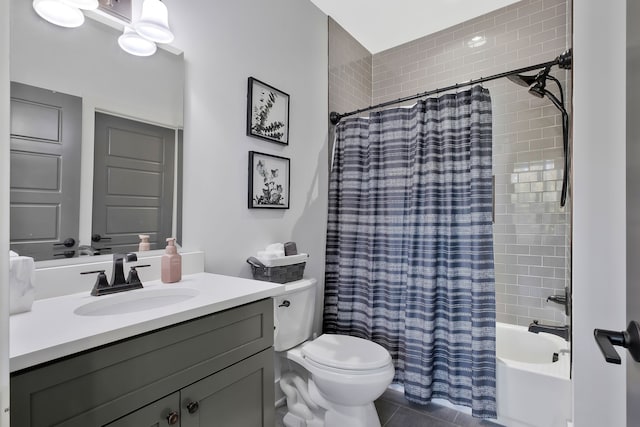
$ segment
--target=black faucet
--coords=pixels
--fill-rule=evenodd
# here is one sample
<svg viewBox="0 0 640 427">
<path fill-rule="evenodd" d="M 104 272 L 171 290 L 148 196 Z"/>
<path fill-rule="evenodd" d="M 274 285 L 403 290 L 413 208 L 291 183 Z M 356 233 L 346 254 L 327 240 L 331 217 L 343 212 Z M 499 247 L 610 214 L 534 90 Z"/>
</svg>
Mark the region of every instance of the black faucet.
<svg viewBox="0 0 640 427">
<path fill-rule="evenodd" d="M 528 330 L 529 332 L 536 333 L 542 332 L 552 334 L 558 336 L 562 338 L 566 341 L 569 341 L 569 329 L 568 325 L 561 326 L 547 325 L 539 324 L 538 320 L 535 320 L 529 325 Z"/>
<path fill-rule="evenodd" d="M 123 267 L 125 258 L 127 262 L 137 261 L 137 255 L 134 253 L 123 254 L 115 253 L 113 256 L 113 263 L 111 283 L 111 287 L 127 284 L 124 274 L 124 269 Z"/>
<path fill-rule="evenodd" d="M 119 292 L 135 289 L 144 288 L 137 273 L 136 268 L 147 267 L 150 265 L 142 265 L 132 266 L 127 279 L 125 279 L 124 272 L 124 261 L 130 262 L 137 261 L 137 257 L 135 253 L 121 254 L 117 253 L 113 255 L 113 262 L 111 283 L 108 282 L 104 270 L 83 272 L 80 274 L 85 274 L 98 273 L 97 279 L 91 292 L 92 296 L 99 296 Z"/>
</svg>

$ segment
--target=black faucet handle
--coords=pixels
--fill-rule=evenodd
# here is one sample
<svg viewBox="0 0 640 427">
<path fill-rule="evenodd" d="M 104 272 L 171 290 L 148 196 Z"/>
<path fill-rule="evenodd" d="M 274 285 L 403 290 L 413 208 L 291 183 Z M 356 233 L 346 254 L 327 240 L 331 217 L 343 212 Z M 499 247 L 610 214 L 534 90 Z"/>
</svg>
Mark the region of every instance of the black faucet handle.
<svg viewBox="0 0 640 427">
<path fill-rule="evenodd" d="M 551 295 L 547 297 L 546 302 L 552 302 L 559 305 L 563 306 L 564 308 L 565 315 L 570 316 L 571 310 L 571 302 L 570 295 L 568 287 L 565 287 L 564 294 L 559 294 Z"/>
<path fill-rule="evenodd" d="M 139 265 L 131 266 L 128 275 L 126 283 L 128 284 L 136 285 L 139 284 L 142 286 L 142 284 L 138 274 L 137 269 L 138 268 L 150 267 L 152 265 L 148 264 L 146 265 Z"/>
<path fill-rule="evenodd" d="M 565 295 L 552 295 L 548 297 L 547 297 L 546 301 L 549 302 L 549 301 L 552 302 L 563 305 L 566 304 L 567 299 Z"/>
<path fill-rule="evenodd" d="M 80 274 L 93 274 L 97 273 L 98 274 L 93 288 L 90 295 L 97 296 L 103 294 L 99 291 L 110 287 L 104 270 L 96 270 L 92 271 L 81 272 Z"/>
</svg>

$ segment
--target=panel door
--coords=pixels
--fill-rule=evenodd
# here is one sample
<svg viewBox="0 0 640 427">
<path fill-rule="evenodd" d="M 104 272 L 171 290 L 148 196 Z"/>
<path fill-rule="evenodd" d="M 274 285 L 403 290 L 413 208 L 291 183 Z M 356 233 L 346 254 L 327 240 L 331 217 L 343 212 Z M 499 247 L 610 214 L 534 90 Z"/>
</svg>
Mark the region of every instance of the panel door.
<svg viewBox="0 0 640 427">
<path fill-rule="evenodd" d="M 74 256 L 78 239 L 80 176 L 81 130 L 82 99 L 77 97 L 40 88 L 12 82 L 11 91 L 10 194 L 10 248 L 20 254 L 33 257 L 37 260 L 51 259 L 55 257 Z"/>
<path fill-rule="evenodd" d="M 95 124 L 94 184 L 93 199 L 92 233 L 95 248 L 110 248 L 114 252 L 129 252 L 138 250 L 139 234 L 149 234 L 151 250 L 165 247 L 165 238 L 171 237 L 173 210 L 175 149 L 175 130 L 96 112 Z"/>
<path fill-rule="evenodd" d="M 640 124 L 637 119 L 640 109 L 640 85 L 637 81 L 640 77 L 640 29 L 637 24 L 640 17 L 640 4 L 636 1 L 627 1 L 627 137 L 626 148 L 627 174 L 626 179 L 627 183 L 627 296 L 627 322 L 640 319 L 640 266 L 638 262 L 638 256 L 640 249 L 640 196 L 638 189 L 640 182 Z M 636 363 L 631 357 L 627 357 L 627 426 L 640 426 L 640 408 L 638 404 L 640 400 L 640 363 Z"/>
<path fill-rule="evenodd" d="M 232 366 L 199 381 L 181 391 L 181 427 L 235 426 L 272 427 L 275 422 L 273 375 L 273 349 L 269 348 Z"/>
<path fill-rule="evenodd" d="M 103 427 L 157 427 L 169 425 L 180 426 L 179 405 L 179 393 L 177 392 L 141 408 L 132 413 L 106 425 Z"/>
</svg>

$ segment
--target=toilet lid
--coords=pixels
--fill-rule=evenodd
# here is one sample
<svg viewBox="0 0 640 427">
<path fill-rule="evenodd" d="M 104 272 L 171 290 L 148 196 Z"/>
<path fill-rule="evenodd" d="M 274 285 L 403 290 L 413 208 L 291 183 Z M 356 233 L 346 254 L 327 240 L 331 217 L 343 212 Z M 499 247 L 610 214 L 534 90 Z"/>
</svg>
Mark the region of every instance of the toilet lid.
<svg viewBox="0 0 640 427">
<path fill-rule="evenodd" d="M 391 357 L 387 350 L 375 343 L 367 340 L 351 336 L 330 334 L 324 334 L 312 341 L 305 344 L 302 348 L 302 354 L 306 357 L 319 364 L 336 368 L 348 370 L 369 370 L 383 367 L 391 362 Z"/>
</svg>

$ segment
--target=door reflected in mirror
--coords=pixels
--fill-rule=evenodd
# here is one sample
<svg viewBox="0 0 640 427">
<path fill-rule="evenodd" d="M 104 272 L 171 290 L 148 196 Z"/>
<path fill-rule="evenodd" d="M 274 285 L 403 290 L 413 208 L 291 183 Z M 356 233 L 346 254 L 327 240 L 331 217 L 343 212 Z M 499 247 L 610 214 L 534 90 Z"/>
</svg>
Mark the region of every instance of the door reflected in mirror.
<svg viewBox="0 0 640 427">
<path fill-rule="evenodd" d="M 167 238 L 172 236 L 176 142 L 177 134 L 175 130 L 102 113 L 96 113 L 95 126 L 92 234 L 93 248 L 100 253 L 125 253 L 138 250 L 141 235 L 148 236 L 150 250 L 163 248 Z"/>
</svg>

